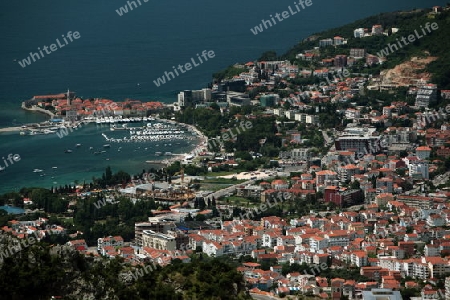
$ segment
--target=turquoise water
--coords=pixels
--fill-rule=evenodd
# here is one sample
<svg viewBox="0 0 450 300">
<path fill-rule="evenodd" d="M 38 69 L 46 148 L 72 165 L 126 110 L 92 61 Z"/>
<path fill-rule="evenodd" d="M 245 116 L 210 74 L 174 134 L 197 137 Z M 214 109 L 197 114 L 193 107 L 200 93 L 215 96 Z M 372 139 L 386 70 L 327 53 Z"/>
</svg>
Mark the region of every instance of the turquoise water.
<svg viewBox="0 0 450 300">
<path fill-rule="evenodd" d="M 166 141 L 119 143 L 107 142 L 101 133 L 105 134 L 110 138 L 118 138 L 129 137 L 128 131 L 111 131 L 109 126 L 103 125 L 89 124 L 82 127 L 62 138 L 54 134 L 45 135 L 21 136 L 16 133 L 4 136 L 8 141 L 8 145 L 2 145 L 2 154 L 8 166 L 0 159 L 0 165 L 6 168 L 0 174 L 0 193 L 11 190 L 18 190 L 24 186 L 40 186 L 49 188 L 53 186 L 90 182 L 93 176 L 99 178 L 107 166 L 111 166 L 113 173 L 122 170 L 135 175 L 144 169 L 148 170 L 152 165 L 145 162 L 149 160 L 160 160 L 170 158 L 166 156 L 155 156 L 155 152 L 170 152 L 177 154 L 189 152 L 198 143 L 198 139 L 190 134 L 186 136 L 192 140 L 185 139 L 181 140 Z M 12 163 L 7 159 L 7 154 L 19 155 L 21 159 Z M 128 127 L 141 125 L 134 123 Z M 42 172 L 34 172 L 36 168 Z M 108 149 L 103 146 L 109 144 Z M 65 153 L 70 149 L 72 153 Z M 95 154 L 103 151 L 105 153 Z"/>
<path fill-rule="evenodd" d="M 0 53 L 0 128 L 45 120 L 46 116 L 20 110 L 20 102 L 34 95 L 60 93 L 69 89 L 84 97 L 101 97 L 120 101 L 127 98 L 168 102 L 176 102 L 176 95 L 180 90 L 203 88 L 210 82 L 212 73 L 232 64 L 256 59 L 263 51 L 274 50 L 281 54 L 299 41 L 316 32 L 341 25 L 381 12 L 443 5 L 447 1 L 408 0 L 393 1 L 383 0 L 364 3 L 360 0 L 330 1 L 314 1 L 312 6 L 255 36 L 249 30 L 271 15 L 286 10 L 294 1 L 249 0 L 211 1 L 204 0 L 188 1 L 171 0 L 142 2 L 141 6 L 120 17 L 115 10 L 127 3 L 122 0 L 101 0 L 97 1 L 79 0 L 48 0 L 38 1 L 0 1 L 0 34 L 3 38 Z M 16 190 L 23 186 L 37 185 L 49 187 L 55 182 L 63 184 L 79 180 L 89 180 L 94 176 L 100 176 L 107 164 L 111 165 L 114 172 L 121 168 L 138 173 L 144 167 L 143 160 L 154 159 L 153 150 L 145 152 L 130 146 L 119 152 L 112 147 L 109 161 L 87 155 L 85 147 L 100 145 L 102 128 L 88 127 L 62 140 L 54 136 L 20 136 L 16 134 L 0 134 L 0 158 L 12 153 L 21 155 L 22 160 L 0 172 L 0 191 Z M 174 66 L 188 62 L 203 50 L 213 50 L 216 57 L 158 87 L 152 82 Z M 23 68 L 15 60 L 22 60 L 39 47 L 48 46 L 69 31 L 79 31 L 80 38 Z M 171 146 L 163 150 L 178 153 L 193 147 L 189 143 Z M 84 145 L 71 154 L 64 154 L 64 149 L 78 143 Z M 35 168 L 44 169 L 46 175 L 31 173 Z"/>
<path fill-rule="evenodd" d="M 21 214 L 25 212 L 25 210 L 21 208 L 17 207 L 9 206 L 0 206 L 0 209 L 4 210 L 9 214 Z"/>
</svg>

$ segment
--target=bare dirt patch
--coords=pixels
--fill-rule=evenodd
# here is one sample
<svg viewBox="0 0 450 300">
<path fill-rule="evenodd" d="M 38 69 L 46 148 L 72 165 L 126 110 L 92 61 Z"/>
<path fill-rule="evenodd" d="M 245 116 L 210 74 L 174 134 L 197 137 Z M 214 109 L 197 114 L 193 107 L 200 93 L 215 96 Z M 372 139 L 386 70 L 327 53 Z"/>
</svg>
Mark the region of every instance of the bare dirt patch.
<svg viewBox="0 0 450 300">
<path fill-rule="evenodd" d="M 410 60 L 396 66 L 395 68 L 387 70 L 383 70 L 380 75 L 381 75 L 383 85 L 393 85 L 404 86 L 415 85 L 419 82 L 430 82 L 432 74 L 424 71 L 428 64 L 436 60 L 438 57 L 427 56 L 429 57 L 412 57 Z"/>
</svg>

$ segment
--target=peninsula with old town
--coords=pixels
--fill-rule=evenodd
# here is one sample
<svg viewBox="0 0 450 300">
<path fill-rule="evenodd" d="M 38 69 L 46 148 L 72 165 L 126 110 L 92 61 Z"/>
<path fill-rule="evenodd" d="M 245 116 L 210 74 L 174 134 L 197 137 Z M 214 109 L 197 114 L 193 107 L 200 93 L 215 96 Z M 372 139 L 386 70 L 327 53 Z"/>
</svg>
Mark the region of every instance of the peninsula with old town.
<svg viewBox="0 0 450 300">
<path fill-rule="evenodd" d="M 173 104 L 134 100 L 82 99 L 73 92 L 36 96 L 22 104 L 22 108 L 47 113 L 52 119 L 42 123 L 7 129 L 24 135 L 49 134 L 67 135 L 79 126 L 109 126 L 112 131 L 131 129 L 146 137 L 107 142 L 146 143 L 150 141 L 184 139 L 181 131 L 186 130 L 200 137 L 200 144 L 189 153 L 166 160 L 159 168 L 147 166 L 133 174 L 107 167 L 101 177 L 80 184 L 46 188 L 25 187 L 20 190 L 0 195 L 0 288 L 12 299 L 26 298 L 37 285 L 42 299 L 190 299 L 450 299 L 450 38 L 450 7 L 436 7 L 382 14 L 310 36 L 281 56 L 272 51 L 265 52 L 258 60 L 233 65 L 214 74 L 212 84 L 200 90 L 183 90 Z M 16 281 L 22 276 L 31 276 L 33 281 Z"/>
</svg>

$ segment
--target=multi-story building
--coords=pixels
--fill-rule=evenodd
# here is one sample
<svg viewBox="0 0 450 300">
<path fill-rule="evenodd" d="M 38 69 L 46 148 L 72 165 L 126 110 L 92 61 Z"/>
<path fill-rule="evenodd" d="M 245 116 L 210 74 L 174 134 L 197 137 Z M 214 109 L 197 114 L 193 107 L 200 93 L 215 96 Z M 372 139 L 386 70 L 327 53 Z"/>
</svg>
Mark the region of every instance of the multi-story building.
<svg viewBox="0 0 450 300">
<path fill-rule="evenodd" d="M 310 238 L 309 243 L 311 251 L 316 252 L 327 247 L 328 247 L 328 239 L 322 237 L 316 236 Z"/>
<path fill-rule="evenodd" d="M 324 199 L 325 202 L 332 202 L 339 207 L 345 207 L 353 205 L 361 202 L 363 198 L 363 194 L 362 194 L 361 190 L 353 190 L 341 189 L 335 186 L 328 186 L 325 188 Z"/>
<path fill-rule="evenodd" d="M 341 182 L 346 182 L 346 181 L 351 179 L 351 177 L 355 175 L 360 173 L 360 167 L 357 166 L 353 164 L 349 164 L 338 168 L 338 177 Z"/>
<path fill-rule="evenodd" d="M 415 160 L 417 161 L 412 161 L 408 164 L 409 174 L 410 177 L 416 179 L 429 179 L 429 169 L 428 162 L 419 160 Z"/>
<path fill-rule="evenodd" d="M 334 59 L 334 66 L 337 67 L 341 68 L 346 66 L 347 64 L 347 56 L 345 55 L 336 55 Z"/>
<path fill-rule="evenodd" d="M 445 280 L 445 300 L 450 300 L 450 277 L 446 277 Z"/>
<path fill-rule="evenodd" d="M 348 108 L 345 112 L 345 118 L 348 119 L 359 119 L 360 117 L 360 111 L 356 109 L 350 108 Z"/>
<path fill-rule="evenodd" d="M 332 46 L 334 42 L 333 39 L 329 38 L 327 39 L 323 39 L 319 41 L 319 47 L 323 47 Z"/>
<path fill-rule="evenodd" d="M 428 159 L 430 157 L 431 151 L 432 149 L 430 147 L 426 146 L 421 146 L 416 148 L 416 156 L 421 160 Z"/>
<path fill-rule="evenodd" d="M 424 280 L 425 279 L 429 278 L 430 274 L 430 270 L 427 263 L 421 262 L 413 262 L 413 270 L 412 277 L 413 277 Z"/>
<path fill-rule="evenodd" d="M 280 151 L 279 156 L 279 157 L 283 159 L 287 159 L 289 158 L 296 161 L 308 161 L 311 157 L 311 153 L 309 148 L 298 148 L 288 151 Z"/>
<path fill-rule="evenodd" d="M 101 251 L 101 249 L 107 246 L 118 247 L 123 247 L 124 243 L 124 241 L 122 237 L 120 236 L 108 236 L 110 237 L 98 238 L 98 250 Z"/>
<path fill-rule="evenodd" d="M 174 231 L 176 228 L 175 223 L 170 221 L 161 221 L 157 219 L 149 218 L 149 222 L 145 222 L 135 223 L 135 239 L 136 243 L 139 247 L 143 245 L 142 235 L 144 230 L 150 230 L 155 232 L 166 233 L 169 231 Z"/>
<path fill-rule="evenodd" d="M 411 207 L 415 208 L 419 208 L 428 209 L 432 207 L 434 202 L 433 198 L 431 197 L 420 196 L 410 195 L 397 195 L 396 200 L 402 202 Z"/>
<path fill-rule="evenodd" d="M 176 242 L 175 237 L 167 234 L 164 234 L 150 230 L 144 230 L 142 234 L 142 246 L 144 247 L 148 247 L 161 250 L 166 250 L 173 251 L 177 249 L 176 246 Z"/>
<path fill-rule="evenodd" d="M 350 135 L 338 137 L 335 141 L 335 146 L 337 151 L 342 150 L 354 150 L 358 153 L 366 153 L 364 154 L 370 153 L 375 154 L 383 150 L 379 146 L 380 137 L 371 136 L 357 136 Z"/>
<path fill-rule="evenodd" d="M 339 36 L 335 36 L 333 39 L 333 42 L 335 46 L 339 46 L 345 44 L 345 39 Z"/>
<path fill-rule="evenodd" d="M 279 101 L 279 95 L 275 94 L 269 94 L 265 95 L 261 95 L 260 98 L 260 102 L 262 107 L 272 107 L 276 105 Z"/>
<path fill-rule="evenodd" d="M 437 85 L 435 84 L 428 84 L 421 86 L 417 92 L 417 94 L 415 104 L 416 107 L 427 107 L 431 104 L 435 103 L 437 99 Z"/>
<path fill-rule="evenodd" d="M 194 105 L 199 103 L 211 101 L 212 97 L 212 90 L 208 88 L 205 88 L 201 90 L 187 90 L 183 91 L 178 94 L 178 104 L 180 107 L 184 107 Z"/>
<path fill-rule="evenodd" d="M 446 218 L 439 214 L 431 214 L 427 217 L 426 222 L 427 220 L 427 225 L 431 227 L 437 227 L 446 226 Z"/>
<path fill-rule="evenodd" d="M 337 178 L 337 173 L 333 171 L 329 170 L 322 170 L 324 171 L 320 171 L 316 172 L 316 185 L 319 186 L 324 185 L 326 181 L 330 181 L 338 179 Z"/>
<path fill-rule="evenodd" d="M 236 187 L 236 192 L 237 196 L 242 197 L 257 199 L 259 199 L 262 191 L 263 190 L 261 186 L 252 185 L 248 185 L 244 186 L 245 185 Z"/>
<path fill-rule="evenodd" d="M 373 25 L 372 28 L 372 35 L 382 35 L 383 33 L 383 29 L 382 25 L 376 24 L 378 25 Z"/>
<path fill-rule="evenodd" d="M 343 247 L 348 246 L 349 242 L 349 235 L 345 233 L 335 233 L 331 232 L 324 235 L 324 237 L 328 239 L 328 246 L 330 247 L 335 246 L 339 246 Z"/>
<path fill-rule="evenodd" d="M 379 299 L 390 300 L 401 300 L 403 299 L 400 292 L 398 291 L 394 291 L 391 289 L 380 289 L 376 288 L 378 289 L 372 289 L 369 291 L 362 291 L 362 300 L 375 300 Z"/>
<path fill-rule="evenodd" d="M 317 115 L 306 115 L 306 124 L 318 124 L 319 120 L 319 116 Z"/>
<path fill-rule="evenodd" d="M 365 33 L 365 32 L 364 28 L 358 28 L 354 30 L 354 37 L 356 38 L 360 38 L 364 37 Z"/>
<path fill-rule="evenodd" d="M 393 191 L 393 179 L 391 178 L 386 177 L 382 178 L 377 178 L 376 181 L 376 186 L 377 192 L 384 193 L 392 193 Z"/>
<path fill-rule="evenodd" d="M 438 278 L 450 272 L 450 265 L 448 265 L 448 261 L 440 257 L 424 257 L 423 256 L 422 261 L 426 261 L 428 263 L 428 267 L 430 271 L 430 276 L 433 278 Z"/>
<path fill-rule="evenodd" d="M 356 58 L 364 58 L 366 53 L 365 49 L 361 48 L 354 48 L 350 49 L 350 56 Z M 363 29 L 363 33 L 364 35 L 364 31 Z"/>
<path fill-rule="evenodd" d="M 353 251 L 351 255 L 351 263 L 356 266 L 360 268 L 368 265 L 368 257 L 366 252 L 364 251 Z"/>
</svg>

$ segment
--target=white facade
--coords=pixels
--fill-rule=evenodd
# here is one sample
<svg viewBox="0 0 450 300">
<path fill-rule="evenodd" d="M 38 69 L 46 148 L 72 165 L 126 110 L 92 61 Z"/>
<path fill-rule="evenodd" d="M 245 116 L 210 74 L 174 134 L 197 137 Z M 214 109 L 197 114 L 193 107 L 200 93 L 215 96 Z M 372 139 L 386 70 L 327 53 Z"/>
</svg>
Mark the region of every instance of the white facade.
<svg viewBox="0 0 450 300">
<path fill-rule="evenodd" d="M 350 108 L 345 111 L 345 118 L 348 119 L 356 119 L 360 118 L 360 114 L 359 110 L 354 109 Z"/>
<path fill-rule="evenodd" d="M 364 33 L 365 34 L 364 28 L 357 28 L 359 29 L 355 29 L 354 32 L 354 37 L 356 38 L 360 38 L 364 37 Z"/>
<path fill-rule="evenodd" d="M 409 175 L 410 177 L 414 177 L 422 179 L 429 179 L 429 167 L 427 162 L 425 161 L 411 161 L 408 166 L 409 171 Z"/>
<path fill-rule="evenodd" d="M 210 256 L 215 257 L 222 256 L 223 254 L 223 248 L 216 242 L 210 242 L 204 241 L 202 246 L 203 252 L 204 253 Z"/>
<path fill-rule="evenodd" d="M 328 240 L 324 238 L 320 237 L 312 237 L 309 242 L 311 251 L 316 252 L 320 250 L 328 247 Z"/>
</svg>

